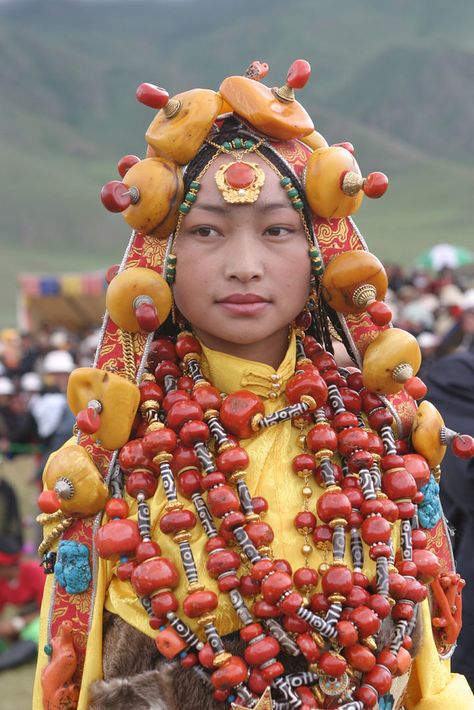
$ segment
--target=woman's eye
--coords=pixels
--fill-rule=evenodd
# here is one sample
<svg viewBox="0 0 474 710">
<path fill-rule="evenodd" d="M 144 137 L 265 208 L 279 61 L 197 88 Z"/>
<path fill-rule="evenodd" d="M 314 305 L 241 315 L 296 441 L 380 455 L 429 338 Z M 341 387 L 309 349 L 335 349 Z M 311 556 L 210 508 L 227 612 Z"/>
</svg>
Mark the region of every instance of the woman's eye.
<svg viewBox="0 0 474 710">
<path fill-rule="evenodd" d="M 266 235 L 277 237 L 283 236 L 287 234 L 291 231 L 288 227 L 277 226 L 273 226 L 266 229 L 265 232 Z"/>
<path fill-rule="evenodd" d="M 208 237 L 217 235 L 217 231 L 211 227 L 201 226 L 202 227 L 197 227 L 191 230 L 191 233 L 198 236 L 203 237 Z"/>
</svg>

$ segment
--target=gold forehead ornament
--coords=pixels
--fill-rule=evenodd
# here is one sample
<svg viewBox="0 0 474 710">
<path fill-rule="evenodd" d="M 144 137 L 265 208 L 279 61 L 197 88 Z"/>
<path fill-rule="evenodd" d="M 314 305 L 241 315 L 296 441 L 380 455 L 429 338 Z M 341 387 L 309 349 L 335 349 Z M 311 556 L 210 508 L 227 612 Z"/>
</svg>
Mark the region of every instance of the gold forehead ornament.
<svg viewBox="0 0 474 710">
<path fill-rule="evenodd" d="M 244 161 L 234 161 L 220 166 L 215 175 L 215 181 L 226 202 L 231 203 L 238 203 L 242 204 L 255 202 L 259 196 L 261 188 L 265 181 L 265 174 L 261 167 L 257 164 Z"/>
</svg>

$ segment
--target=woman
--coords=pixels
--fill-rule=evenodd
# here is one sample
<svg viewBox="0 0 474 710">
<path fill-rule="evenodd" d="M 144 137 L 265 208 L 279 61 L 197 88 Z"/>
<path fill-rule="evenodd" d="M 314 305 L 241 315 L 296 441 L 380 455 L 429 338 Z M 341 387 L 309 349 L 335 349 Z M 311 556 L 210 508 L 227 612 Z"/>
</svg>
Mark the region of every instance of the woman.
<svg viewBox="0 0 474 710">
<path fill-rule="evenodd" d="M 110 282 L 107 298 L 108 314 L 94 369 L 83 368 L 72 375 L 67 396 L 80 428 L 78 443 L 60 451 L 46 467 L 41 501 L 47 533 L 42 550 L 52 557 L 57 538 L 62 534 L 44 608 L 46 655 L 40 659 L 35 703 L 46 707 L 113 708 L 339 707 L 348 710 L 401 707 L 433 710 L 451 702 L 474 708 L 474 700 L 463 677 L 451 675 L 434 642 L 426 600 L 427 582 L 433 580 L 439 651 L 449 654 L 455 620 L 442 617 L 443 588 L 458 589 L 462 581 L 426 547 L 433 536 L 446 541 L 433 497 L 430 501 L 432 517 L 422 532 L 423 495 L 417 489 L 430 481 L 430 466 L 420 454 L 408 454 L 408 436 L 417 408 L 403 386 L 419 397 L 423 385 L 413 376 L 419 364 L 411 339 L 384 328 L 390 316 L 381 301 L 385 289 L 382 265 L 369 254 L 348 215 L 359 206 L 363 188 L 374 197 L 384 192 L 384 176 L 373 174 L 364 184 L 348 146 L 329 149 L 292 93 L 309 77 L 309 65 L 300 59 L 291 66 L 286 86 L 271 91 L 257 82 L 266 66 L 254 62 L 247 76 L 226 78 L 217 94 L 199 89 L 170 99 L 160 88 L 141 85 L 137 96 L 160 110 L 147 132 L 148 158 L 139 162 L 129 156 L 118 164 L 124 179 L 105 186 L 103 204 L 122 213 L 135 231 L 119 272 Z M 339 369 L 332 353 L 332 338 L 344 342 L 354 366 Z M 433 413 L 422 414 L 414 442 L 424 453 L 427 419 L 433 432 Z M 155 270 L 161 266 L 173 291 L 172 317 L 154 334 L 170 309 L 170 294 Z M 372 381 L 385 398 L 369 393 Z M 365 350 L 363 376 L 356 366 Z M 81 559 L 81 573 L 70 560 Z M 461 611 L 456 597 L 451 613 Z M 179 165 L 185 165 L 183 189 Z"/>
</svg>

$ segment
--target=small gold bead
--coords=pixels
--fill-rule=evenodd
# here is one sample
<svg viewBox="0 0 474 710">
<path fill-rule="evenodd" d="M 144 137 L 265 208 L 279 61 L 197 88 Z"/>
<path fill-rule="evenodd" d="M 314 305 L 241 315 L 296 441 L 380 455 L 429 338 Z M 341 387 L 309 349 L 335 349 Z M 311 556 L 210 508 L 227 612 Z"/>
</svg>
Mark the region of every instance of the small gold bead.
<svg viewBox="0 0 474 710">
<path fill-rule="evenodd" d="M 276 399 L 278 396 L 276 392 L 272 391 L 271 390 L 268 394 L 268 397 L 271 399 Z"/>
<path fill-rule="evenodd" d="M 304 435 L 300 435 L 298 438 L 298 446 L 303 449 L 306 447 L 306 436 Z"/>
<path fill-rule="evenodd" d="M 301 549 L 303 555 L 309 555 L 313 550 L 312 546 L 308 544 L 304 544 Z"/>
<path fill-rule="evenodd" d="M 223 651 L 215 656 L 213 660 L 213 664 L 215 667 L 219 667 L 226 664 L 230 659 L 233 655 L 228 652 Z"/>
<path fill-rule="evenodd" d="M 190 583 L 187 589 L 187 593 L 189 594 L 198 591 L 202 591 L 206 588 L 205 587 L 204 585 L 198 582 L 192 582 L 194 583 Z"/>
<path fill-rule="evenodd" d="M 307 486 L 306 486 L 302 489 L 302 493 L 305 498 L 309 498 L 311 497 L 313 492 L 311 487 Z"/>
<path fill-rule="evenodd" d="M 318 570 L 321 575 L 324 575 L 329 569 L 329 564 L 323 562 L 319 565 Z"/>
</svg>

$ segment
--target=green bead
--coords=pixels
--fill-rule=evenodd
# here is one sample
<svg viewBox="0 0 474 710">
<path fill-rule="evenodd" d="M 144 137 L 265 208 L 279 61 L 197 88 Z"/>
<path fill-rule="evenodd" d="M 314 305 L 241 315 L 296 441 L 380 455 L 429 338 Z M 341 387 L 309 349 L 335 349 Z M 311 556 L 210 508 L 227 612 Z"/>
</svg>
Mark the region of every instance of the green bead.
<svg viewBox="0 0 474 710">
<path fill-rule="evenodd" d="M 283 177 L 280 181 L 281 186 L 285 187 L 290 184 L 291 184 L 291 179 L 288 177 Z"/>
<path fill-rule="evenodd" d="M 188 214 L 190 210 L 190 206 L 183 202 L 180 206 L 179 208 L 179 212 L 184 215 Z"/>
<path fill-rule="evenodd" d="M 201 184 L 197 181 L 192 181 L 190 185 L 190 189 L 195 191 L 199 191 Z"/>
<path fill-rule="evenodd" d="M 176 255 L 172 254 L 169 254 L 167 258 L 168 266 L 174 268 L 177 262 L 177 259 Z"/>
<path fill-rule="evenodd" d="M 302 201 L 298 200 L 299 201 L 292 202 L 292 204 L 295 210 L 299 210 L 303 209 L 304 206 Z"/>
<path fill-rule="evenodd" d="M 52 655 L 52 645 L 48 643 L 44 645 L 44 653 L 49 656 Z"/>
<path fill-rule="evenodd" d="M 185 195 L 185 200 L 188 202 L 194 203 L 197 197 L 195 193 L 189 192 Z"/>
<path fill-rule="evenodd" d="M 232 145 L 230 142 L 226 141 L 222 144 L 222 148 L 227 151 L 233 150 L 232 149 Z"/>
<path fill-rule="evenodd" d="M 252 140 L 246 140 L 244 143 L 244 148 L 248 150 L 249 150 L 254 147 L 255 144 L 254 143 Z"/>
<path fill-rule="evenodd" d="M 288 193 L 288 197 L 292 199 L 293 198 L 298 197 L 298 191 L 293 187 L 292 189 L 288 190 L 287 195 Z"/>
<path fill-rule="evenodd" d="M 242 142 L 241 138 L 235 138 L 233 142 L 235 150 L 236 149 L 241 149 L 242 147 Z"/>
</svg>

